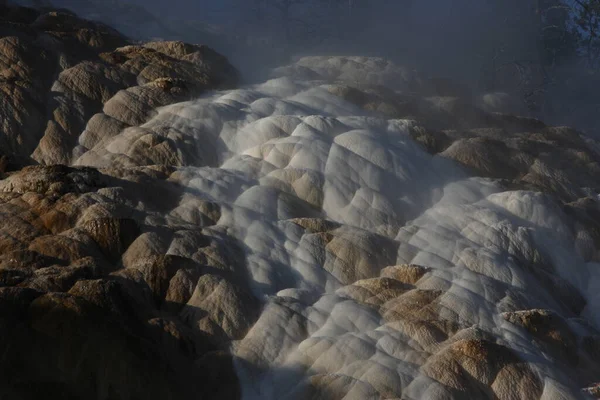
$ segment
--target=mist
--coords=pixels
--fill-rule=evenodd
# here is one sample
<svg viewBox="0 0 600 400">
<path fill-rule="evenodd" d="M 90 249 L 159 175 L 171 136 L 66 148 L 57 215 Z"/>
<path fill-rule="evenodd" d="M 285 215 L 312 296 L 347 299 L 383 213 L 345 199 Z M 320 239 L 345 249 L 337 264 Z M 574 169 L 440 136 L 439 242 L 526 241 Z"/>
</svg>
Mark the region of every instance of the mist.
<svg viewBox="0 0 600 400">
<path fill-rule="evenodd" d="M 572 125 L 596 137 L 597 125 L 596 113 L 600 90 L 595 69 L 587 67 L 577 45 L 566 43 L 570 39 L 561 31 L 541 38 L 540 32 L 547 32 L 542 23 L 554 28 L 557 21 L 573 25 L 573 17 L 557 16 L 552 0 L 534 1 L 413 0 L 343 1 L 293 1 L 261 0 L 193 1 L 189 0 L 157 1 L 115 0 L 109 8 L 104 3 L 91 0 L 54 0 L 53 4 L 71 9 L 85 16 L 96 18 L 113 25 L 135 39 L 161 38 L 207 44 L 225 54 L 240 70 L 249 82 L 262 81 L 273 66 L 283 65 L 302 55 L 358 55 L 382 57 L 417 71 L 424 78 L 449 78 L 467 86 L 475 93 L 506 92 L 522 105 L 523 113 L 558 124 Z M 24 3 L 50 4 L 50 0 L 20 0 Z M 569 25 L 563 28 L 581 35 L 581 30 Z M 555 47 L 544 55 L 544 41 Z M 549 10 L 541 18 L 539 8 L 545 5 Z"/>
</svg>

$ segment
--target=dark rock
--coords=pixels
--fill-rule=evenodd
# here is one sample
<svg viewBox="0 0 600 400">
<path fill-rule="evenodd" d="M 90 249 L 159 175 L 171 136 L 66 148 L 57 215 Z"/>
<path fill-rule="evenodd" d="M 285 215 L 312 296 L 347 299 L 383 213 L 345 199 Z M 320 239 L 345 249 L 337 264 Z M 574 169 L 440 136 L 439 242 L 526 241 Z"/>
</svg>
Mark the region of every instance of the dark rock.
<svg viewBox="0 0 600 400">
<path fill-rule="evenodd" d="M 577 342 L 576 337 L 567 324 L 561 317 L 550 311 L 546 310 L 528 310 L 526 311 L 503 313 L 502 315 L 506 320 L 525 329 L 544 345 L 548 352 L 558 360 L 565 361 L 573 365 L 577 365 L 578 360 L 577 351 Z"/>
<path fill-rule="evenodd" d="M 98 245 L 103 252 L 110 260 L 114 261 L 118 260 L 140 233 L 138 225 L 134 220 L 121 218 L 103 218 L 91 220 L 85 223 L 82 227 Z"/>
</svg>

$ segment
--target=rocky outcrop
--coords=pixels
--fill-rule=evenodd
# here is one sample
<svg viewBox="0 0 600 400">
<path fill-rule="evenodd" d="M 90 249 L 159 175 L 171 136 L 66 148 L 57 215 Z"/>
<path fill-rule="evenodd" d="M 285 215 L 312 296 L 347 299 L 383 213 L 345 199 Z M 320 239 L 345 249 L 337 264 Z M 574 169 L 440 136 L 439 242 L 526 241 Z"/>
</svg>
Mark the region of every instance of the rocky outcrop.
<svg viewBox="0 0 600 400">
<path fill-rule="evenodd" d="M 591 139 L 568 127 L 551 127 L 536 119 L 509 113 L 521 111 L 506 94 L 484 94 L 479 100 L 465 87 L 446 79 L 434 79 L 424 80 L 398 66 L 380 61 L 362 62 L 360 69 L 351 67 L 361 59 L 338 57 L 305 57 L 290 66 L 275 70 L 276 76 L 288 74 L 325 82 L 323 86 L 328 92 L 357 106 L 370 114 L 389 119 L 410 119 L 419 122 L 411 131 L 411 137 L 422 145 L 430 152 L 453 160 L 466 167 L 474 175 L 502 179 L 509 189 L 519 188 L 544 191 L 554 194 L 567 202 L 588 196 L 599 190 L 594 178 L 600 170 L 600 154 L 596 145 L 590 145 Z M 379 78 L 402 83 L 393 90 L 394 84 L 382 87 Z M 386 71 L 381 75 L 367 72 L 375 65 Z M 387 77 L 388 72 L 395 78 Z"/>
<path fill-rule="evenodd" d="M 0 270 L 0 308 L 3 321 L 2 342 L 6 357 L 1 364 L 6 374 L 0 393 L 6 398 L 30 398 L 44 390 L 50 396 L 77 398 L 93 395 L 102 398 L 178 398 L 194 396 L 202 398 L 235 398 L 239 392 L 231 357 L 223 352 L 226 337 L 217 339 L 214 329 L 240 336 L 255 317 L 258 303 L 239 283 L 221 277 L 209 297 L 194 293 L 209 290 L 205 281 L 210 275 L 198 280 L 205 270 L 222 268 L 217 259 L 232 259 L 229 247 L 211 247 L 210 233 L 203 235 L 188 229 L 174 229 L 164 223 L 159 227 L 150 222 L 152 214 L 160 215 L 164 207 L 161 201 L 146 204 L 147 211 L 139 212 L 128 197 L 135 192 L 119 193 L 125 183 L 118 172 L 60 167 L 29 167 L 3 181 L 2 194 L 3 223 L 1 238 L 3 252 Z M 190 234 L 196 237 L 197 251 L 212 257 L 164 255 L 169 242 Z M 150 172 L 141 172 L 128 183 L 136 185 L 149 178 L 155 187 L 163 185 L 170 197 L 177 198 L 181 189 Z M 195 329 L 201 326 L 211 326 L 210 335 L 200 335 Z M 205 381 L 210 375 L 220 383 Z M 240 299 L 232 298 L 230 293 L 240 293 Z M 215 316 L 209 320 L 203 316 L 208 312 Z M 186 296 L 182 287 L 190 285 Z M 226 318 L 221 317 L 223 310 L 228 313 Z"/>
<path fill-rule="evenodd" d="M 19 163 L 35 161 L 42 164 L 69 164 L 76 155 L 92 147 L 99 141 L 127 126 L 139 125 L 152 116 L 154 108 L 195 97 L 208 89 L 232 87 L 238 82 L 238 73 L 225 58 L 208 47 L 185 44 L 180 42 L 164 42 L 135 45 L 118 32 L 102 24 L 82 19 L 64 10 L 43 12 L 32 9 L 4 5 L 0 13 L 1 34 L 0 43 L 0 83 L 3 93 L 0 111 L 3 127 L 0 139 L 0 152 Z M 79 136 L 87 127 L 91 123 L 85 140 L 78 140 Z"/>
<path fill-rule="evenodd" d="M 167 181 L 170 171 L 158 169 L 107 172 L 91 168 L 67 168 L 75 155 L 111 138 L 130 125 L 140 125 L 155 114 L 155 108 L 198 96 L 208 89 L 231 87 L 237 83 L 238 73 L 223 56 L 206 47 L 174 42 L 135 44 L 108 26 L 82 19 L 67 11 L 43 11 L 0 4 L 0 128 L 1 180 L 0 307 L 3 379 L 0 396 L 7 399 L 52 398 L 170 399 L 191 398 L 235 398 L 240 394 L 231 356 L 224 352 L 225 344 L 211 337 L 198 335 L 179 313 L 191 298 L 180 295 L 180 276 L 197 277 L 190 282 L 192 292 L 203 269 L 215 264 L 206 258 L 202 264 L 189 258 L 166 255 L 165 248 L 147 255 L 153 262 L 137 259 L 132 268 L 122 268 L 140 237 L 154 235 L 164 242 L 181 230 L 170 227 L 165 231 L 147 220 L 154 213 L 159 216 L 171 199 L 178 199 L 183 189 Z M 208 227 L 218 220 L 218 209 L 206 203 L 205 214 L 197 212 L 194 221 Z M 138 194 L 145 192 L 151 199 L 138 211 Z M 211 245 L 207 235 L 199 235 L 203 246 Z M 220 252 L 214 248 L 210 253 L 217 259 Z M 172 164 L 168 154 L 163 164 Z"/>
</svg>

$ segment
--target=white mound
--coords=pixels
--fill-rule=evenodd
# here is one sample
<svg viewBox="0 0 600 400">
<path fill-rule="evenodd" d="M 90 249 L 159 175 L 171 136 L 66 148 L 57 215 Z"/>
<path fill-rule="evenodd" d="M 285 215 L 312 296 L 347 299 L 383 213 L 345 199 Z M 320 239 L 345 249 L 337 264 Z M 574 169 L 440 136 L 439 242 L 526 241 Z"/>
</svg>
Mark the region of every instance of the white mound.
<svg viewBox="0 0 600 400">
<path fill-rule="evenodd" d="M 429 154 L 409 137 L 414 121 L 374 119 L 328 91 L 325 85 L 282 77 L 256 86 L 225 92 L 159 109 L 157 115 L 140 127 L 129 128 L 81 155 L 75 164 L 101 167 L 140 165 L 140 154 L 188 160 L 193 167 L 180 167 L 170 178 L 188 188 L 169 217 L 180 224 L 191 223 L 196 195 L 221 205 L 222 211 L 217 227 L 240 240 L 244 248 L 246 270 L 234 272 L 250 282 L 251 291 L 264 302 L 260 317 L 244 338 L 232 344 L 246 399 L 318 398 L 355 399 L 388 398 L 421 399 L 463 398 L 542 399 L 579 398 L 582 394 L 562 351 L 569 352 L 568 339 L 557 339 L 560 351 L 545 346 L 519 311 L 548 309 L 581 338 L 597 328 L 586 323 L 600 324 L 598 301 L 600 264 L 586 263 L 581 255 L 582 235 L 551 196 L 527 191 L 504 191 L 497 183 L 481 178 L 471 178 L 451 160 Z M 409 74 L 379 60 L 306 58 L 296 65 L 327 79 L 361 80 L 373 83 L 410 82 Z M 183 239 L 173 240 L 169 254 L 190 253 Z M 190 305 L 199 304 L 206 299 L 192 298 Z M 588 305 L 577 299 L 581 292 Z M 291 72 L 280 68 L 279 75 Z"/>
<path fill-rule="evenodd" d="M 374 57 L 346 56 L 309 56 L 300 58 L 293 64 L 275 69 L 272 74 L 275 77 L 291 77 L 303 79 L 323 79 L 333 81 L 337 80 L 370 85 L 382 85 L 396 89 L 405 90 L 413 88 L 419 83 L 419 79 L 415 71 L 409 69 L 382 58 Z"/>
</svg>

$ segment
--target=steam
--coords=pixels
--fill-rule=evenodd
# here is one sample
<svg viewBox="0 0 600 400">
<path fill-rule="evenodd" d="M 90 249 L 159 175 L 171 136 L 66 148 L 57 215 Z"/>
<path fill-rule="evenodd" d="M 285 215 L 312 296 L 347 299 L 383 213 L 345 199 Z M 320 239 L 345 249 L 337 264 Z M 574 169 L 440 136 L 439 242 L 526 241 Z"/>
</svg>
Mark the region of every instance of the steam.
<svg viewBox="0 0 600 400">
<path fill-rule="evenodd" d="M 551 32 L 548 40 L 562 43 L 567 47 L 553 50 L 544 56 L 539 44 L 544 41 L 539 30 L 540 16 L 535 7 L 553 2 L 515 1 L 433 0 L 311 1 L 254 0 L 200 1 L 176 0 L 169 2 L 160 1 L 116 0 L 111 7 L 97 0 L 12 0 L 18 3 L 30 5 L 42 4 L 68 8 L 85 17 L 101 20 L 110 24 L 136 40 L 159 38 L 205 44 L 216 48 L 241 69 L 248 81 L 262 82 L 270 68 L 287 63 L 294 57 L 308 55 L 356 55 L 382 57 L 420 71 L 423 77 L 448 77 L 469 86 L 475 94 L 508 93 L 514 103 L 531 116 L 559 125 L 570 125 L 595 137 L 597 133 L 598 74 L 585 66 L 576 44 L 568 43 L 573 37 L 554 37 L 551 33 L 565 22 L 570 30 L 573 19 L 554 21 L 551 15 L 543 32 Z M 549 7 L 550 13 L 556 13 L 573 3 L 566 0 L 564 5 Z M 284 19 L 280 5 L 292 4 Z M 559 57 L 554 62 L 543 57 Z"/>
</svg>

